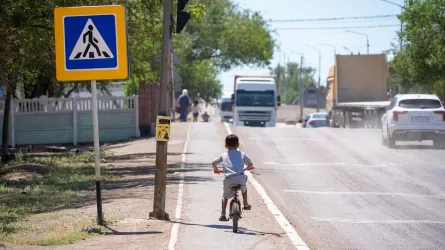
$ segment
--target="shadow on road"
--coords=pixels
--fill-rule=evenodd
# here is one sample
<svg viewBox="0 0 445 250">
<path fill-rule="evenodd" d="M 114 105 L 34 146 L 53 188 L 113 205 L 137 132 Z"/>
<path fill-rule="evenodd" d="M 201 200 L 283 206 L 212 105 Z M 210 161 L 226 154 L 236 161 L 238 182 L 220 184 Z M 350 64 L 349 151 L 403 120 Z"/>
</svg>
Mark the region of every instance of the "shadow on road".
<svg viewBox="0 0 445 250">
<path fill-rule="evenodd" d="M 112 232 L 108 232 L 104 234 L 107 235 L 143 235 L 160 234 L 164 232 L 155 231 L 139 232 L 120 232 L 111 228 L 108 226 L 103 226 Z"/>
<path fill-rule="evenodd" d="M 241 234 L 257 236 L 271 235 L 277 237 L 281 237 L 286 233 L 276 233 L 264 232 L 253 230 L 247 229 L 243 227 L 239 227 L 238 232 L 236 233 Z M 211 224 L 207 225 L 201 224 L 182 222 L 173 221 L 170 223 L 178 223 L 182 225 L 191 226 L 198 226 L 210 228 L 219 229 L 225 229 L 229 230 L 225 232 L 232 232 L 232 226 L 230 225 L 225 225 Z"/>
</svg>

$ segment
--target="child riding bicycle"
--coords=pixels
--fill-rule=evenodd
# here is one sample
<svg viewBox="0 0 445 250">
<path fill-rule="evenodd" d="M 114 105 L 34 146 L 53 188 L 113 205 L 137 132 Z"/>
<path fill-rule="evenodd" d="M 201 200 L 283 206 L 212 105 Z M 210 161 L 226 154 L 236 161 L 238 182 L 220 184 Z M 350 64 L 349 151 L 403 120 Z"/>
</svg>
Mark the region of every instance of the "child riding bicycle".
<svg viewBox="0 0 445 250">
<path fill-rule="evenodd" d="M 244 173 L 244 171 L 254 169 L 253 165 L 249 157 L 243 152 L 238 150 L 239 144 L 239 140 L 237 136 L 232 134 L 225 137 L 225 147 L 229 150 L 215 159 L 212 163 L 213 170 L 215 174 L 224 173 L 225 177 L 223 184 L 223 188 L 222 211 L 220 216 L 219 221 L 228 221 L 226 214 L 226 210 L 227 204 L 229 199 L 233 197 L 233 193 L 230 187 L 232 185 L 241 184 L 243 188 L 241 188 L 243 199 L 244 210 L 250 210 L 251 208 L 247 200 L 247 189 L 246 187 L 247 177 Z M 223 171 L 219 170 L 216 166 L 221 163 L 223 166 Z M 247 165 L 246 169 L 243 165 Z"/>
</svg>

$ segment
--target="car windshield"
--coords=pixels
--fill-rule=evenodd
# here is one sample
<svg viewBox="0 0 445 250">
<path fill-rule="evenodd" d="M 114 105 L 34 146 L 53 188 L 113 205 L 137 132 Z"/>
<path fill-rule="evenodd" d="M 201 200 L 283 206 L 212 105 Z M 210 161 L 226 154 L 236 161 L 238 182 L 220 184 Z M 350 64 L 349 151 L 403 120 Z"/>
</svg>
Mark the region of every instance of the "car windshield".
<svg viewBox="0 0 445 250">
<path fill-rule="evenodd" d="M 253 91 L 237 90 L 236 95 L 236 106 L 264 106 L 271 107 L 275 106 L 275 104 L 274 91 Z"/>
<path fill-rule="evenodd" d="M 399 107 L 410 109 L 428 109 L 441 108 L 442 106 L 441 102 L 439 100 L 431 99 L 408 99 L 406 100 L 401 100 L 399 103 Z"/>
<path fill-rule="evenodd" d="M 314 119 L 321 118 L 325 118 L 328 116 L 325 114 L 315 114 L 311 116 L 313 117 L 311 118 L 316 118 Z"/>
<path fill-rule="evenodd" d="M 221 111 L 232 111 L 232 103 L 230 102 L 222 102 L 221 105 Z"/>
</svg>

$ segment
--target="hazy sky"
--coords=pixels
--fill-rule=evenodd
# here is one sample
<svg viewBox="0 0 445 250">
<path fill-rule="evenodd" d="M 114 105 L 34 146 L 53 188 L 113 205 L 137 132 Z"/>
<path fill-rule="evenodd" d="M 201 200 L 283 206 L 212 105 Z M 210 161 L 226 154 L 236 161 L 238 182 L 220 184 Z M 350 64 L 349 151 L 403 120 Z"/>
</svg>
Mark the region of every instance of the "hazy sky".
<svg viewBox="0 0 445 250">
<path fill-rule="evenodd" d="M 344 47 L 348 48 L 355 53 L 359 52 L 364 55 L 367 51 L 366 44 L 366 36 L 345 32 L 349 30 L 369 35 L 370 53 L 380 53 L 384 50 L 391 48 L 391 42 L 395 42 L 398 46 L 397 31 L 401 29 L 399 20 L 395 16 L 390 18 L 370 19 L 311 22 L 271 23 L 273 29 L 277 29 L 274 36 L 282 52 L 276 50 L 271 65 L 275 67 L 280 60 L 282 64 L 286 60 L 300 62 L 300 55 L 295 54 L 290 51 L 300 52 L 305 55 L 305 65 L 318 68 L 318 52 L 304 45 L 307 44 L 319 48 L 321 52 L 321 83 L 324 84 L 329 69 L 334 63 L 334 48 L 316 44 L 321 43 L 335 45 L 337 54 L 351 54 Z M 276 20 L 281 19 L 303 19 L 326 18 L 353 17 L 385 15 L 395 15 L 400 14 L 402 8 L 379 0 L 251 0 L 233 0 L 243 8 L 260 11 L 266 19 Z M 224 87 L 225 96 L 233 92 L 233 74 L 268 74 L 268 69 L 243 68 L 235 68 L 220 75 L 219 78 Z M 394 24 L 394 27 L 362 28 L 346 28 L 350 27 L 385 26 Z M 278 28 L 319 28 L 315 29 L 283 30 Z M 403 6 L 403 0 L 391 0 L 393 2 Z M 315 79 L 319 78 L 317 72 Z"/>
</svg>

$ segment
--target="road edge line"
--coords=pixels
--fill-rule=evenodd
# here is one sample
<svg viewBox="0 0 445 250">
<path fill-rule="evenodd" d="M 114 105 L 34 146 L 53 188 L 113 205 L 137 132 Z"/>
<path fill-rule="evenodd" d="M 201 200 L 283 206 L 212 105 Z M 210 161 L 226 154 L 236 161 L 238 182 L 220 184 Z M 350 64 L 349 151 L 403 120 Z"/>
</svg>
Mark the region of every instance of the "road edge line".
<svg viewBox="0 0 445 250">
<path fill-rule="evenodd" d="M 178 220 L 181 218 L 181 214 L 183 202 L 184 188 L 184 175 L 182 172 L 180 175 L 180 180 L 178 190 L 178 194 L 176 207 L 175 220 L 171 230 L 171 234 L 169 243 L 168 248 L 170 250 L 174 250 L 178 239 L 179 233 L 179 225 L 180 225 Z M 189 124 L 187 132 L 186 140 L 185 141 L 182 154 L 181 164 L 180 166 L 181 170 L 184 169 L 186 161 L 187 161 L 187 151 L 191 128 L 191 124 Z"/>
<path fill-rule="evenodd" d="M 249 171 L 245 172 L 248 177 L 248 179 L 252 184 L 263 200 L 269 210 L 276 220 L 277 222 L 284 231 L 296 249 L 301 250 L 309 250 L 309 248 L 293 227 L 273 202 L 259 182 L 258 182 Z M 223 122 L 226 128 L 228 134 L 233 134 L 232 130 L 227 122 Z"/>
</svg>

